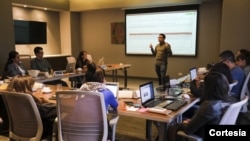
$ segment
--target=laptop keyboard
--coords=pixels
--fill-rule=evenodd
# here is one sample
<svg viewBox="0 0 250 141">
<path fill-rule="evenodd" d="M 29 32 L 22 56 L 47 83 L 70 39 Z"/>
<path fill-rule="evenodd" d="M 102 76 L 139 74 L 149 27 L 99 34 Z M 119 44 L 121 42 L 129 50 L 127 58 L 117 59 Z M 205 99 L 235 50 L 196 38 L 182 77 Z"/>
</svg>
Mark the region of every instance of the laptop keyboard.
<svg viewBox="0 0 250 141">
<path fill-rule="evenodd" d="M 151 102 L 146 105 L 148 107 L 153 107 L 161 103 L 162 102 L 164 101 L 159 100 L 155 100 Z"/>
<path fill-rule="evenodd" d="M 183 100 L 174 100 L 171 104 L 167 105 L 166 108 L 167 109 L 175 111 L 179 109 L 187 103 L 187 101 Z"/>
<path fill-rule="evenodd" d="M 166 100 L 161 103 L 155 106 L 156 107 L 163 107 L 161 108 L 165 107 L 173 102 L 172 100 Z"/>
</svg>

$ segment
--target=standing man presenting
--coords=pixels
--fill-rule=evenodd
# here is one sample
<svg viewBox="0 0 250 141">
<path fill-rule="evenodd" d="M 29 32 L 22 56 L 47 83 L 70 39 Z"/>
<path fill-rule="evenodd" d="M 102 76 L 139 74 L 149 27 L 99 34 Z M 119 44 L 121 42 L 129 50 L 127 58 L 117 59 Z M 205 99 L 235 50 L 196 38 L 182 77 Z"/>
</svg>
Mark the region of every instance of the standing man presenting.
<svg viewBox="0 0 250 141">
<path fill-rule="evenodd" d="M 169 43 L 165 42 L 165 34 L 161 33 L 158 37 L 159 44 L 156 45 L 155 50 L 152 45 L 153 44 L 150 44 L 150 48 L 152 53 L 155 57 L 155 69 L 158 79 L 159 86 L 160 84 L 161 86 L 164 82 L 164 78 L 166 74 L 168 61 L 168 56 L 171 56 L 172 54 L 172 52 L 171 47 Z"/>
</svg>

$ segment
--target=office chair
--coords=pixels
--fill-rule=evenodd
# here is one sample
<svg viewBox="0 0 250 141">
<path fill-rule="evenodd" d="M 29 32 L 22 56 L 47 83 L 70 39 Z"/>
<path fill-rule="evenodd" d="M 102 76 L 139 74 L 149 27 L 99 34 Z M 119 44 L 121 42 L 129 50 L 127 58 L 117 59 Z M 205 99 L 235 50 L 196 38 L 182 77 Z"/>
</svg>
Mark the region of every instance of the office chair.
<svg viewBox="0 0 250 141">
<path fill-rule="evenodd" d="M 58 122 L 58 137 L 59 141 L 63 140 L 72 141 L 80 141 L 84 140 L 91 141 L 107 141 L 108 133 L 108 124 L 107 113 L 104 99 L 103 94 L 98 92 L 82 91 L 56 91 L 57 108 L 58 116 L 57 118 Z M 117 117 L 110 121 L 110 126 L 113 127 L 112 132 L 112 140 L 115 141 L 115 131 L 117 122 L 119 117 Z"/>
<path fill-rule="evenodd" d="M 234 103 L 229 106 L 226 111 L 223 115 L 221 120 L 220 121 L 219 125 L 235 125 L 237 119 L 241 109 L 243 105 L 247 103 L 249 98 L 248 96 L 245 96 L 241 101 Z M 177 135 L 185 138 L 189 141 L 203 141 L 202 137 L 196 136 L 198 135 L 191 134 L 187 134 L 183 131 L 179 131 L 178 130 Z"/>
<path fill-rule="evenodd" d="M 73 73 L 75 70 L 75 67 L 76 61 L 75 57 L 71 56 L 70 56 L 66 58 L 67 60 L 66 73 L 67 71 L 67 70 L 70 66 L 70 64 L 75 64 L 73 66 L 74 68 L 72 68 Z M 77 77 L 70 77 L 69 80 L 71 83 L 71 87 L 74 87 L 72 88 L 76 87 L 75 84 L 77 81 Z"/>
<path fill-rule="evenodd" d="M 76 61 L 75 57 L 71 56 L 70 56 L 65 59 L 67 59 L 67 63 L 76 63 Z"/>
<path fill-rule="evenodd" d="M 31 95 L 22 93 L 8 92 L 1 92 L 1 94 L 3 98 L 5 104 L 9 119 L 9 138 L 15 140 L 22 140 L 37 141 L 41 140 L 42 135 L 43 131 L 43 126 L 39 111 L 35 102 Z"/>
<path fill-rule="evenodd" d="M 20 60 L 25 68 L 26 70 L 30 70 L 31 68 L 30 67 L 31 55 L 25 54 L 20 54 L 19 57 L 20 55 Z"/>
<path fill-rule="evenodd" d="M 250 72 L 249 72 L 245 79 L 241 90 L 240 99 L 242 99 L 246 96 L 250 96 L 248 85 L 249 85 L 250 73 Z M 248 106 L 248 102 L 244 105 L 243 106 L 241 112 L 245 112 L 244 113 L 248 111 L 247 104 Z"/>
<path fill-rule="evenodd" d="M 230 94 L 230 93 L 233 87 L 237 85 L 238 83 L 237 79 L 236 81 L 235 79 L 234 82 L 229 84 L 229 96 Z"/>
</svg>

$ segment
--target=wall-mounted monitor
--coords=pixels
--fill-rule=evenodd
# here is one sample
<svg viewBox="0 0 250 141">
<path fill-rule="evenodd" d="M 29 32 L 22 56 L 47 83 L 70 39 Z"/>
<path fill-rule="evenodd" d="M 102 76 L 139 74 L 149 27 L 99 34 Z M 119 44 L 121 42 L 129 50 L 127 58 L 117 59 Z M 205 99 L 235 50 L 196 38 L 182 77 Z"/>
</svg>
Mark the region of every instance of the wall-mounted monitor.
<svg viewBox="0 0 250 141">
<path fill-rule="evenodd" d="M 163 32 L 166 36 L 166 41 L 171 45 L 173 56 L 196 56 L 197 48 L 196 46 L 197 42 L 198 13 L 198 5 L 184 5 L 180 6 L 158 7 L 151 8 L 135 9 L 129 9 L 125 10 L 126 26 L 126 50 L 125 55 L 152 55 L 151 51 L 148 46 L 151 44 L 155 47 L 158 43 L 158 35 Z"/>
<path fill-rule="evenodd" d="M 15 40 L 15 44 L 47 44 L 47 24 L 46 22 L 32 21 L 18 20 L 14 20 L 14 26 Z"/>
</svg>

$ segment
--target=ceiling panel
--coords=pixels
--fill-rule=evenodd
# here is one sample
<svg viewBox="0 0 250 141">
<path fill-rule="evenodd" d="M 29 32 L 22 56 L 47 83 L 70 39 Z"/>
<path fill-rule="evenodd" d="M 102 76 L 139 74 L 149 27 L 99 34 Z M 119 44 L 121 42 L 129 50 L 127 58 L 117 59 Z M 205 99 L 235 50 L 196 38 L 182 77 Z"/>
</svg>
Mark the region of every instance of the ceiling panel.
<svg viewBox="0 0 250 141">
<path fill-rule="evenodd" d="M 180 5 L 195 4 L 200 3 L 205 0 L 69 0 L 70 6 L 70 10 L 73 11 L 83 11 L 99 9 L 118 8 L 134 8 L 151 7 L 175 5 Z"/>
</svg>

